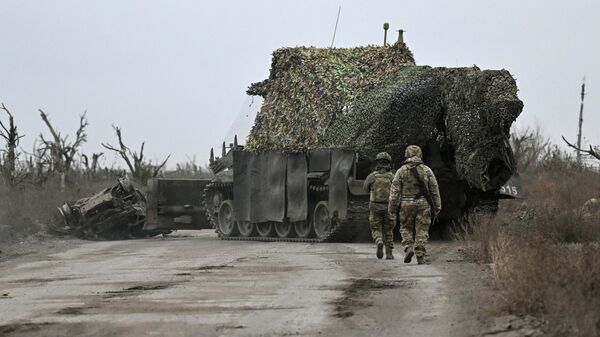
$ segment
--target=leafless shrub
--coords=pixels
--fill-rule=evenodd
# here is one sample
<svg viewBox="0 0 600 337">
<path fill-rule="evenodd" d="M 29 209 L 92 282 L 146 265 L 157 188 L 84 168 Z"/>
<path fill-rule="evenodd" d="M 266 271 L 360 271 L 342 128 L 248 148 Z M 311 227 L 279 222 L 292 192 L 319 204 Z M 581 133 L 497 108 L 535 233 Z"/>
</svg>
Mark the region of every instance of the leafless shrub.
<svg viewBox="0 0 600 337">
<path fill-rule="evenodd" d="M 497 302 L 500 309 L 519 315 L 536 315 L 547 320 L 550 328 L 549 335 L 593 336 L 600 334 L 600 264 L 596 261 L 600 255 L 600 213 L 589 214 L 585 212 L 582 206 L 588 199 L 600 196 L 600 174 L 595 171 L 583 168 L 564 152 L 550 146 L 550 151 L 522 175 L 524 199 L 501 202 L 501 211 L 496 219 L 481 218 L 473 220 L 473 227 L 466 231 L 467 254 L 475 260 L 491 264 L 498 293 Z"/>
<path fill-rule="evenodd" d="M 180 178 L 208 178 L 212 176 L 211 170 L 198 164 L 195 157 L 189 159 L 185 162 L 181 163 L 177 163 L 175 170 L 165 171 L 163 175 L 167 177 Z"/>
<path fill-rule="evenodd" d="M 50 170 L 51 166 L 49 156 L 47 156 L 48 149 L 44 146 L 40 146 L 40 141 L 36 140 L 33 145 L 33 148 L 31 152 L 23 151 L 25 155 L 22 165 L 24 166 L 28 176 L 29 177 L 28 182 L 39 186 L 46 182 L 54 172 Z"/>
<path fill-rule="evenodd" d="M 120 127 L 113 126 L 119 143 L 119 148 L 106 143 L 102 143 L 102 146 L 108 150 L 116 152 L 125 162 L 133 178 L 139 182 L 145 184 L 148 178 L 155 177 L 158 175 L 163 168 L 170 157 L 169 154 L 159 165 L 153 165 L 151 161 L 147 161 L 144 156 L 144 149 L 145 143 L 142 141 L 139 152 L 131 151 L 130 148 L 125 145 L 122 139 L 122 133 Z"/>
<path fill-rule="evenodd" d="M 538 164 L 548 159 L 548 157 L 552 155 L 552 147 L 549 139 L 545 137 L 539 128 L 527 128 L 523 129 L 515 129 L 511 134 L 510 142 L 517 165 L 518 168 L 522 173 L 532 168 Z"/>
</svg>

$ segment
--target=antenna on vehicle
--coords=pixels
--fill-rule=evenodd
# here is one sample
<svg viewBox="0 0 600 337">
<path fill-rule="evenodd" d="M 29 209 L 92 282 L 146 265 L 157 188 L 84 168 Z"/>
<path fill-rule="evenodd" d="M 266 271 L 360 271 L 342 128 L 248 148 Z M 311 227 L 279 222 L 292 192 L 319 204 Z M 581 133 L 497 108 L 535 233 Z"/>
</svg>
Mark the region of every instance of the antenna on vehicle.
<svg viewBox="0 0 600 337">
<path fill-rule="evenodd" d="M 398 38 L 397 43 L 400 44 L 404 43 L 403 37 L 403 33 L 406 31 L 402 29 L 398 29 L 400 30 L 397 30 L 398 34 Z"/>
<path fill-rule="evenodd" d="M 330 47 L 331 48 L 333 47 L 336 35 L 338 25 L 341 9 L 341 4 L 338 9 L 338 11 L 335 26 L 334 30 L 333 35 L 332 41 Z"/>
<path fill-rule="evenodd" d="M 387 46 L 387 32 L 389 28 L 389 23 L 387 22 L 386 21 L 383 25 L 384 33 L 384 44 L 383 42 L 384 47 Z"/>
</svg>

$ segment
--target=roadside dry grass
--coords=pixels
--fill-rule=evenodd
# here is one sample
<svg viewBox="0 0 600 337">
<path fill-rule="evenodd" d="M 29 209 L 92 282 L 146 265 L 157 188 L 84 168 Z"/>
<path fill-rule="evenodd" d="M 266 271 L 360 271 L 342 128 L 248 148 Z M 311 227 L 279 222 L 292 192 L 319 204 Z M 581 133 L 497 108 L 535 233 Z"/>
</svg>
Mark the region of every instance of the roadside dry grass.
<svg viewBox="0 0 600 337">
<path fill-rule="evenodd" d="M 67 201 L 74 201 L 83 197 L 91 195 L 114 184 L 117 178 L 116 174 L 105 174 L 92 177 L 81 175 L 72 176 L 67 184 L 64 192 L 60 192 L 60 185 L 58 177 L 53 177 L 41 185 L 25 183 L 11 189 L 7 189 L 4 185 L 0 185 L 0 234 L 0 245 L 19 240 L 26 236 L 45 231 L 50 221 L 59 221 L 57 208 Z"/>
<path fill-rule="evenodd" d="M 68 201 L 73 201 L 90 196 L 106 188 L 114 185 L 123 172 L 118 170 L 103 170 L 93 174 L 87 174 L 82 170 L 75 170 L 68 175 L 64 192 L 60 188 L 60 181 L 58 175 L 51 176 L 41 184 L 27 180 L 10 189 L 0 181 L 0 247 L 20 240 L 28 236 L 39 233 L 44 233 L 53 222 L 63 223 L 56 208 Z M 212 176 L 208 171 L 192 162 L 177 165 L 177 169 L 172 171 L 165 171 L 162 175 L 172 178 L 206 178 Z M 131 180 L 135 187 L 144 192 L 146 186 L 134 180 Z"/>
<path fill-rule="evenodd" d="M 594 171 L 571 168 L 567 162 L 558 165 L 541 166 L 523 175 L 525 199 L 502 202 L 500 214 L 496 217 L 474 216 L 462 237 L 467 243 L 466 255 L 482 263 L 490 263 L 497 290 L 497 305 L 500 310 L 518 315 L 533 315 L 547 321 L 548 335 L 563 336 L 600 336 L 600 215 L 582 211 L 582 205 L 589 199 L 600 195 L 600 174 Z"/>
</svg>

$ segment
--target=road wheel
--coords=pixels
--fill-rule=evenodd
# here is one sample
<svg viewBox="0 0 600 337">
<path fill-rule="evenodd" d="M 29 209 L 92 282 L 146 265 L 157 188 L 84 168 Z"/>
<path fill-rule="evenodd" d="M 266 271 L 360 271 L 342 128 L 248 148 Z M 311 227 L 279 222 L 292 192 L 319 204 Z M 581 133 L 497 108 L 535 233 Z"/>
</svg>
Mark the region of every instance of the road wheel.
<svg viewBox="0 0 600 337">
<path fill-rule="evenodd" d="M 225 199 L 223 191 L 219 190 L 220 187 L 216 186 L 215 183 L 210 183 L 205 187 L 202 200 L 205 210 L 207 216 L 209 221 L 213 228 L 218 229 L 218 214 L 221 204 Z"/>
<path fill-rule="evenodd" d="M 221 234 L 226 237 L 231 236 L 235 236 L 237 228 L 234 220 L 233 213 L 233 205 L 231 200 L 226 200 L 221 203 L 219 208 L 217 220 L 218 222 L 218 228 Z"/>
<path fill-rule="evenodd" d="M 296 233 L 299 238 L 308 238 L 312 236 L 313 229 L 312 228 L 312 223 L 308 221 L 304 220 L 306 221 L 302 221 L 294 222 L 294 228 Z"/>
<path fill-rule="evenodd" d="M 331 219 L 329 213 L 328 205 L 327 201 L 320 201 L 315 207 L 313 214 L 313 225 L 315 233 L 317 238 L 322 239 L 326 238 L 329 234 L 331 229 Z"/>
<path fill-rule="evenodd" d="M 256 227 L 258 234 L 262 237 L 269 237 L 273 236 L 274 229 L 274 225 L 273 222 L 264 222 L 262 223 L 258 223 L 257 222 Z"/>
<path fill-rule="evenodd" d="M 278 237 L 282 238 L 286 238 L 293 237 L 293 231 L 294 227 L 291 222 L 290 222 L 286 220 L 282 222 L 276 222 L 275 225 L 275 231 Z"/>
<path fill-rule="evenodd" d="M 256 228 L 255 224 L 252 223 L 248 221 L 238 221 L 237 223 L 237 227 L 239 232 L 242 237 L 250 237 L 255 236 Z"/>
</svg>

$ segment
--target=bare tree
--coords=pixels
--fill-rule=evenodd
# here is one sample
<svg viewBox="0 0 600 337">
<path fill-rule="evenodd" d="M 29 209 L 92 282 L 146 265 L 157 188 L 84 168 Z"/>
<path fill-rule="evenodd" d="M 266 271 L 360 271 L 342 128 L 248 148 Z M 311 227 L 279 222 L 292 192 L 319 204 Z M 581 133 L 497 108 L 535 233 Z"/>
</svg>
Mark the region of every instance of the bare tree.
<svg viewBox="0 0 600 337">
<path fill-rule="evenodd" d="M 122 139 L 122 133 L 120 128 L 113 125 L 118 140 L 119 146 L 117 147 L 102 142 L 103 147 L 120 155 L 125 162 L 133 178 L 145 184 L 148 178 L 157 176 L 162 168 L 163 168 L 170 157 L 170 153 L 159 165 L 152 165 L 151 161 L 147 162 L 144 157 L 144 150 L 145 142 L 142 142 L 139 152 L 131 151 L 130 148 L 125 145 Z"/>
<path fill-rule="evenodd" d="M 539 128 L 527 128 L 522 130 L 517 129 L 512 132 L 510 140 L 514 156 L 517 162 L 518 168 L 523 171 L 526 171 L 549 157 L 552 151 L 550 140 L 544 137 L 544 136 Z"/>
<path fill-rule="evenodd" d="M 89 159 L 87 155 L 83 154 L 81 155 L 83 164 L 87 173 L 91 173 L 93 174 L 97 171 L 98 167 L 98 161 L 101 156 L 105 153 L 99 152 L 101 153 L 92 153 L 92 159 L 90 164 Z"/>
<path fill-rule="evenodd" d="M 61 191 L 65 191 L 66 179 L 66 175 L 71 169 L 76 155 L 81 145 L 87 141 L 86 127 L 88 126 L 88 122 L 85 116 L 86 112 L 80 115 L 80 123 L 76 133 L 75 141 L 69 141 L 68 135 L 63 137 L 59 131 L 58 133 L 51 123 L 47 114 L 43 110 L 39 109 L 40 115 L 50 132 L 52 139 L 47 141 L 41 133 L 39 137 L 42 144 L 37 152 L 47 157 L 39 159 L 39 162 L 44 162 L 48 164 L 48 173 L 56 172 L 60 174 L 60 187 Z"/>
<path fill-rule="evenodd" d="M 47 114 L 43 110 L 39 109 L 40 115 L 47 127 L 52 137 L 52 140 L 46 140 L 42 134 L 40 134 L 40 139 L 42 144 L 41 149 L 45 155 L 49 155 L 50 157 L 48 161 L 50 165 L 50 170 L 61 173 L 65 173 L 70 170 L 80 146 L 87 141 L 86 127 L 89 125 L 84 112 L 80 117 L 80 121 L 79 126 L 76 132 L 76 136 L 74 142 L 69 142 L 68 135 L 63 137 L 51 124 Z"/>
<path fill-rule="evenodd" d="M 6 142 L 5 147 L 2 151 L 1 166 L 1 172 L 6 184 L 12 187 L 22 179 L 24 175 L 17 172 L 17 162 L 19 154 L 17 153 L 17 149 L 20 139 L 24 137 L 24 135 L 20 135 L 14 121 L 14 117 L 5 105 L 3 102 L 0 106 L 1 110 L 5 111 L 8 116 L 8 124 L 6 125 L 0 119 L 0 135 Z"/>
<path fill-rule="evenodd" d="M 595 147 L 591 145 L 589 146 L 589 150 L 582 149 L 573 144 L 566 140 L 565 136 L 561 136 L 564 142 L 570 147 L 576 150 L 577 151 L 584 153 L 593 157 L 599 160 L 600 160 L 600 153 L 598 149 L 598 147 Z"/>
<path fill-rule="evenodd" d="M 32 152 L 23 151 L 26 156 L 24 162 L 28 176 L 32 177 L 31 178 L 31 182 L 35 184 L 40 185 L 44 183 L 49 178 L 52 173 L 50 170 L 50 156 L 47 155 L 48 149 L 44 146 L 39 146 L 41 140 L 37 139 L 34 142 Z"/>
</svg>

